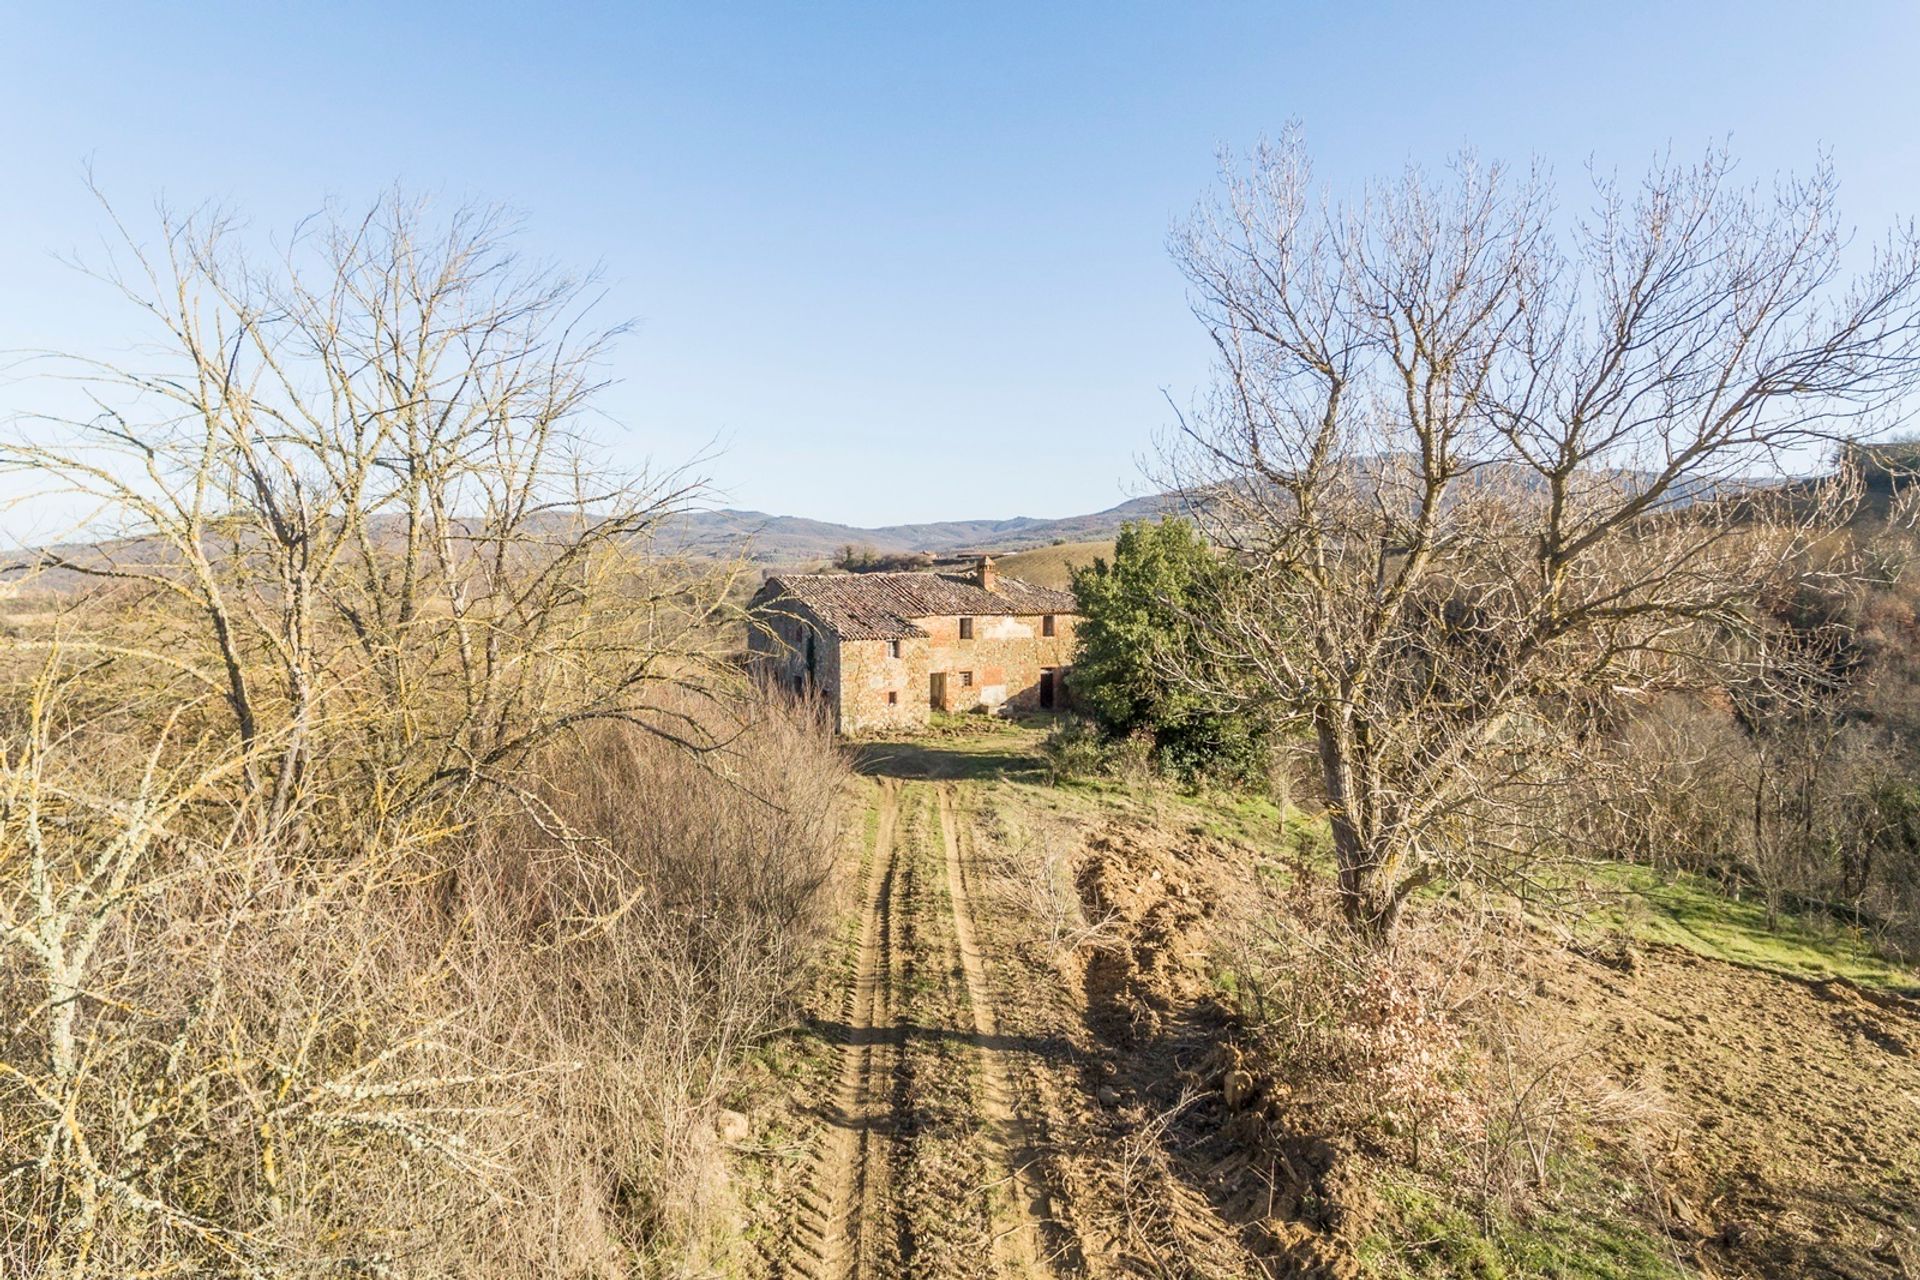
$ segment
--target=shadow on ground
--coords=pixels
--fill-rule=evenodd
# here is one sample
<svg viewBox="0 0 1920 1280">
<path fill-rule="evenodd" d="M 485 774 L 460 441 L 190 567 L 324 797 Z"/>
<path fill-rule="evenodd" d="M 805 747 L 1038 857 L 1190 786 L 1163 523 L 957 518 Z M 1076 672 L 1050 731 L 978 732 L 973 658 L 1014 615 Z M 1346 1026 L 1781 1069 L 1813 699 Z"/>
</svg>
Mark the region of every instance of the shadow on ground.
<svg viewBox="0 0 1920 1280">
<path fill-rule="evenodd" d="M 1039 782 L 1046 776 L 1043 762 L 1031 752 L 1018 749 L 1016 744 L 1001 745 L 990 741 L 929 739 L 914 741 L 897 740 L 860 743 L 853 748 L 856 769 L 865 775 L 913 780 L 990 781 L 1004 779 Z"/>
</svg>

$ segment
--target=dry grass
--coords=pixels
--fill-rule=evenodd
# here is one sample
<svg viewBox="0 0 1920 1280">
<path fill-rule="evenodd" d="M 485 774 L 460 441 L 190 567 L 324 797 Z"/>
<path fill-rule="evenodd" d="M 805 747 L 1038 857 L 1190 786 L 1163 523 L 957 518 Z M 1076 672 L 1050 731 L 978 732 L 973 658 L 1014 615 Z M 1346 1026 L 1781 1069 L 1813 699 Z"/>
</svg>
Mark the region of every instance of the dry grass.
<svg viewBox="0 0 1920 1280">
<path fill-rule="evenodd" d="M 1091 565 L 1095 559 L 1111 560 L 1114 552 L 1114 540 L 1065 543 L 1012 553 L 997 559 L 996 564 L 1005 575 L 1040 586 L 1062 589 L 1069 588 L 1073 569 Z"/>
<path fill-rule="evenodd" d="M 0 1072 L 0 1254 L 13 1275 L 620 1274 L 695 1255 L 718 1233 L 726 1192 L 711 1119 L 742 1048 L 777 1024 L 814 935 L 842 774 L 819 723 L 787 706 L 760 707 L 725 759 L 735 778 L 639 731 L 605 729 L 550 750 L 542 770 L 573 785 L 548 786 L 539 824 L 517 808 L 478 814 L 459 830 L 413 832 L 361 847 L 325 842 L 304 852 L 247 831 L 219 790 L 226 773 L 161 740 L 142 762 L 101 730 L 61 722 L 57 692 L 45 688 L 0 777 L 1 999 L 7 1030 Z"/>
<path fill-rule="evenodd" d="M 210 210 L 163 222 L 151 252 L 128 232 L 129 273 L 112 278 L 158 331 L 135 369 L 75 358 L 72 372 L 124 407 L 108 421 L 26 424 L 0 453 L 101 512 L 86 544 L 41 551 L 0 644 L 0 1271 L 21 1276 L 621 1275 L 686 1269 L 720 1236 L 727 1194 L 712 1118 L 744 1049 L 780 1021 L 817 929 L 843 767 L 817 714 L 749 689 L 730 659 L 741 621 L 729 610 L 731 568 L 650 555 L 648 537 L 688 496 L 690 481 L 624 476 L 587 456 L 574 424 L 589 407 L 609 333 L 583 323 L 584 284 L 519 261 L 506 218 L 482 209 L 438 221 L 396 195 L 349 223 L 318 219 L 278 255 L 250 261 L 233 222 Z"/>
</svg>

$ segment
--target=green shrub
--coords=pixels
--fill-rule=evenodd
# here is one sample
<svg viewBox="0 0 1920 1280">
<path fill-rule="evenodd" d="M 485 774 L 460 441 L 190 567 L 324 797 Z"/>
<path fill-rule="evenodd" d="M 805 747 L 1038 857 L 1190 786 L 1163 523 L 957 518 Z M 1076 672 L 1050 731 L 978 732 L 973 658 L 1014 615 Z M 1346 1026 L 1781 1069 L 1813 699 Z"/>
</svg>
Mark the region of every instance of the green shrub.
<svg viewBox="0 0 1920 1280">
<path fill-rule="evenodd" d="M 1058 724 L 1042 743 L 1041 750 L 1051 782 L 1100 776 L 1108 772 L 1110 764 L 1109 747 L 1098 728 L 1088 720 L 1072 717 Z"/>
<path fill-rule="evenodd" d="M 1264 720 L 1201 700 L 1181 673 L 1199 651 L 1193 620 L 1230 588 L 1237 572 L 1210 547 L 1193 524 L 1181 518 L 1126 523 L 1117 539 L 1112 563 L 1102 559 L 1073 572 L 1073 587 L 1081 606 L 1073 684 L 1075 696 L 1113 740 L 1144 732 L 1150 737 L 1162 769 L 1187 782 L 1204 778 L 1239 786 L 1266 781 L 1271 753 L 1271 732 Z"/>
</svg>

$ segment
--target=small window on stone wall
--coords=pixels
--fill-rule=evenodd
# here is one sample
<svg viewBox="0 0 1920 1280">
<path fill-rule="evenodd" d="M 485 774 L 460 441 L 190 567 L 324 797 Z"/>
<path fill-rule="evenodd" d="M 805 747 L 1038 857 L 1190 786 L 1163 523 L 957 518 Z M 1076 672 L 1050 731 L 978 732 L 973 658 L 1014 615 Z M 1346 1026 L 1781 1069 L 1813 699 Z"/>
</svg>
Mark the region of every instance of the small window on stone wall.
<svg viewBox="0 0 1920 1280">
<path fill-rule="evenodd" d="M 971 640 L 973 636 L 973 619 L 969 617 L 960 617 L 959 622 L 959 638 L 963 640 Z"/>
<path fill-rule="evenodd" d="M 888 641 L 888 657 L 896 659 L 901 656 L 901 642 L 896 639 Z"/>
<path fill-rule="evenodd" d="M 1048 637 L 1053 637 L 1056 633 L 1056 621 L 1054 615 L 1044 615 L 1042 621 L 1042 626 L 1043 636 Z"/>
<path fill-rule="evenodd" d="M 889 706 L 898 704 L 898 691 L 888 691 L 887 696 L 887 702 Z"/>
<path fill-rule="evenodd" d="M 963 687 L 971 687 L 973 683 L 973 672 L 969 671 L 962 671 L 959 673 L 960 685 Z"/>
</svg>

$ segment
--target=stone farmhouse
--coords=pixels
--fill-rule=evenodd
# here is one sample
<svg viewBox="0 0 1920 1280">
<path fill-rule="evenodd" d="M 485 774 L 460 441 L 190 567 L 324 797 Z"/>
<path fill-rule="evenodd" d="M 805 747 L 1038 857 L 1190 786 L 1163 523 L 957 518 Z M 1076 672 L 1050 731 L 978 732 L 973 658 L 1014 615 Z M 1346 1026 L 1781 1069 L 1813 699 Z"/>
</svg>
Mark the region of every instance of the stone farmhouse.
<svg viewBox="0 0 1920 1280">
<path fill-rule="evenodd" d="M 841 733 L 927 725 L 931 711 L 1043 709 L 1066 705 L 1066 675 L 1073 653 L 1077 603 L 1070 592 L 1039 587 L 998 575 L 989 557 L 968 573 L 896 572 L 770 575 L 751 603 L 758 622 L 749 639 L 753 661 L 763 676 L 797 692 L 814 691 L 831 703 Z"/>
</svg>

